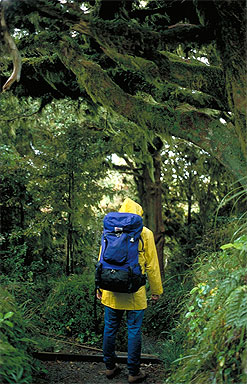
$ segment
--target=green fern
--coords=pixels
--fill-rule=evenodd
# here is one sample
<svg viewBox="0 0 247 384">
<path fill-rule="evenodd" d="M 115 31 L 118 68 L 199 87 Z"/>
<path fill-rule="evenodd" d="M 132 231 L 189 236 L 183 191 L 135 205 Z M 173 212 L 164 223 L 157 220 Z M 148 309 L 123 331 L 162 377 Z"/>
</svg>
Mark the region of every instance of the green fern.
<svg viewBox="0 0 247 384">
<path fill-rule="evenodd" d="M 247 285 L 243 285 L 236 288 L 230 295 L 226 301 L 226 325 L 232 326 L 238 328 L 247 327 Z"/>
</svg>

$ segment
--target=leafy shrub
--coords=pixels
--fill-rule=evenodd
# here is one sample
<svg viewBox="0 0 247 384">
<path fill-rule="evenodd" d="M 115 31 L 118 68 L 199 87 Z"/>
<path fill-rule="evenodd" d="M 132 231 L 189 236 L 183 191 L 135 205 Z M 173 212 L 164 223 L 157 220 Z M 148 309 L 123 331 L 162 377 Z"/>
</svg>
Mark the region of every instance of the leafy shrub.
<svg viewBox="0 0 247 384">
<path fill-rule="evenodd" d="M 43 304 L 42 311 L 41 325 L 50 331 L 59 335 L 64 335 L 76 337 L 82 342 L 94 343 L 96 344 L 99 340 L 97 335 L 102 334 L 103 328 L 103 307 L 97 303 L 97 322 L 94 316 L 94 275 L 85 273 L 82 275 L 73 275 L 69 277 L 63 277 L 55 283 L 47 299 Z"/>
<path fill-rule="evenodd" d="M 166 339 L 162 338 L 162 340 L 158 341 L 158 345 L 160 350 L 159 356 L 161 359 L 163 363 L 163 365 L 166 371 L 170 370 L 173 363 L 176 360 L 184 354 L 184 340 L 186 336 L 186 334 L 184 328 L 177 321 L 176 327 L 175 327 L 168 332 L 167 337 Z M 156 351 L 157 349 L 157 343 L 156 345 Z"/>
<path fill-rule="evenodd" d="M 145 312 L 143 324 L 143 334 L 150 336 L 155 340 L 155 350 L 150 350 L 149 353 L 159 353 L 159 357 L 162 358 L 164 369 L 169 370 L 173 361 L 180 357 L 184 349 L 183 342 L 186 335 L 185 331 L 179 322 L 179 318 L 182 310 L 182 305 L 185 299 L 184 298 L 191 289 L 192 287 L 191 279 L 187 278 L 187 280 L 182 282 L 179 276 L 170 276 L 169 271 L 166 277 L 164 287 L 164 292 L 161 296 L 158 302 L 154 305 L 150 302 Z"/>
<path fill-rule="evenodd" d="M 190 281 L 186 282 L 182 282 L 172 277 L 170 279 L 167 275 L 166 277 L 164 289 L 164 292 L 161 296 L 158 302 L 154 305 L 150 302 L 145 312 L 143 324 L 143 330 L 146 334 L 154 337 L 156 336 L 160 338 L 167 339 L 167 335 L 170 331 L 176 327 L 177 322 L 181 310 L 180 307 L 186 293 L 189 292 L 192 286 Z"/>
<path fill-rule="evenodd" d="M 101 348 L 103 340 L 104 318 L 104 307 L 97 299 L 96 306 L 96 319 L 95 316 L 95 300 L 94 302 L 95 291 L 94 274 L 85 273 L 82 275 L 72 275 L 69 277 L 64 277 L 53 283 L 53 287 L 49 295 L 40 309 L 39 312 L 41 316 L 39 322 L 38 327 L 47 333 L 72 337 L 83 343 L 91 345 L 96 345 Z M 117 335 L 116 344 L 116 349 L 120 351 L 127 351 L 127 328 L 125 324 L 125 318 L 123 318 L 121 326 Z"/>
<path fill-rule="evenodd" d="M 244 235 L 233 243 L 228 244 L 222 247 L 223 251 L 208 255 L 203 254 L 203 260 L 199 260 L 195 271 L 196 285 L 191 291 L 184 316 L 183 326 L 187 334 L 186 345 L 186 354 L 176 361 L 175 373 L 169 379 L 168 383 L 185 384 L 194 383 L 200 384 L 207 382 L 221 384 L 238 384 L 246 382 L 246 352 L 247 342 L 246 338 L 247 328 L 247 291 L 246 270 L 247 236 Z"/>
<path fill-rule="evenodd" d="M 12 277 L 16 277 L 14 278 L 17 279 L 23 280 L 23 277 L 26 273 L 25 259 L 27 250 L 27 246 L 25 242 L 24 244 L 19 245 L 15 244 L 10 244 L 8 250 L 2 251 L 1 252 L 1 261 L 0 266 L 2 271 Z"/>
<path fill-rule="evenodd" d="M 31 373 L 31 369 L 29 351 L 31 341 L 27 337 L 26 324 L 21 311 L 18 307 L 13 297 L 4 289 L 0 287 L 0 360 L 1 372 L 3 383 L 9 383 L 28 384 L 32 382 Z"/>
</svg>

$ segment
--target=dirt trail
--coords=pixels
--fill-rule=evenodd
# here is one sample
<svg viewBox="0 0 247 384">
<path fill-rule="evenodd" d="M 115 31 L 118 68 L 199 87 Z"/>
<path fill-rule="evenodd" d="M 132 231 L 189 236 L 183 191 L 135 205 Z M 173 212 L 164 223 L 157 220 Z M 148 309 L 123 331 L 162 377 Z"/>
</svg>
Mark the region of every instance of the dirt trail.
<svg viewBox="0 0 247 384">
<path fill-rule="evenodd" d="M 95 362 L 61 361 L 58 360 L 54 361 L 40 361 L 40 363 L 46 372 L 33 378 L 32 384 L 105 384 L 127 384 L 128 370 L 125 363 L 120 363 L 121 372 L 118 376 L 111 380 L 107 379 L 105 375 L 105 366 L 103 362 Z M 145 384 L 164 384 L 165 372 L 162 363 L 158 364 L 151 363 L 149 364 L 142 364 L 141 369 L 145 371 L 147 375 L 146 380 L 142 382 Z M 86 347 L 86 349 L 79 347 L 71 339 L 70 342 L 66 342 L 61 349 L 60 352 L 67 353 L 76 353 L 80 354 L 85 353 L 92 355 L 99 353 L 102 353 L 102 349 Z M 155 354 L 160 354 L 162 350 L 156 340 L 143 335 L 142 342 L 142 353 L 154 355 Z M 117 355 L 121 356 L 121 352 L 117 352 Z"/>
<path fill-rule="evenodd" d="M 42 366 L 47 370 L 46 374 L 34 378 L 33 384 L 101 384 L 105 383 L 110 384 L 127 384 L 128 371 L 125 364 L 119 364 L 122 370 L 118 376 L 111 380 L 107 379 L 105 375 L 105 368 L 104 363 L 86 362 L 67 362 L 58 361 L 54 362 L 42 362 Z M 146 384 L 163 384 L 164 380 L 164 371 L 161 364 L 142 364 L 142 368 L 148 375 L 146 379 L 143 383 Z"/>
</svg>

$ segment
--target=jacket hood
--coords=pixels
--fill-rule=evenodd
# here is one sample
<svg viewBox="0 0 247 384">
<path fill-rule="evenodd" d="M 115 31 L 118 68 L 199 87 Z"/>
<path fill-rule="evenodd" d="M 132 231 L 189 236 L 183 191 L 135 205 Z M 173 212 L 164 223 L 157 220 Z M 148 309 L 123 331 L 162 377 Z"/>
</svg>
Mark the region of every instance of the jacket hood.
<svg viewBox="0 0 247 384">
<path fill-rule="evenodd" d="M 119 212 L 124 212 L 138 214 L 136 215 L 142 216 L 143 214 L 143 210 L 141 206 L 137 203 L 129 198 L 126 198 L 123 203 L 120 209 L 119 208 Z"/>
</svg>

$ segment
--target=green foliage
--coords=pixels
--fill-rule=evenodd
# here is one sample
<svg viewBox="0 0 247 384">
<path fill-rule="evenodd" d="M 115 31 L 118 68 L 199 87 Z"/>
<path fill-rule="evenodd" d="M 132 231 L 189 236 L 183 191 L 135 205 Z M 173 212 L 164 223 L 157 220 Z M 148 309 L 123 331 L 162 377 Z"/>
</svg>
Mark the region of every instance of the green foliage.
<svg viewBox="0 0 247 384">
<path fill-rule="evenodd" d="M 104 134 L 88 129 L 89 125 L 96 124 L 94 113 L 81 99 L 76 103 L 70 100 L 55 102 L 43 109 L 43 112 L 34 116 L 34 107 L 37 111 L 38 102 L 31 109 L 31 100 L 23 101 L 13 97 L 3 99 L 1 112 L 13 131 L 13 135 L 8 135 L 7 124 L 3 126 L 4 136 L 4 143 L 1 149 L 1 218 L 3 231 L 1 238 L 1 270 L 12 279 L 33 281 L 42 278 L 42 274 L 57 275 L 65 270 L 66 258 L 66 244 L 70 243 L 70 249 L 74 250 L 70 257 L 71 271 L 79 272 L 91 262 L 92 253 L 96 255 L 98 251 L 98 218 L 95 214 L 98 209 L 97 205 L 107 187 L 100 185 L 100 179 L 104 176 L 106 169 L 103 163 L 105 150 Z M 13 110 L 17 112 L 13 117 Z"/>
<path fill-rule="evenodd" d="M 245 188 L 238 183 L 242 183 L 245 184 L 247 179 L 247 177 L 246 176 L 236 181 L 233 185 L 232 183 L 230 191 L 224 196 L 224 197 L 221 201 L 217 211 L 217 215 L 219 214 L 219 210 L 229 204 L 229 203 L 233 205 L 233 208 L 237 206 L 240 213 L 238 216 L 237 223 L 237 228 L 233 235 L 233 238 L 235 238 L 241 234 L 245 234 L 246 233 L 247 223 L 247 214 L 246 207 L 247 195 L 246 188 Z"/>
<path fill-rule="evenodd" d="M 157 303 L 154 305 L 152 305 L 151 298 L 148 307 L 145 312 L 145 315 L 143 323 L 143 329 L 146 335 L 157 337 L 160 339 L 167 339 L 167 337 L 170 333 L 177 325 L 180 313 L 179 308 L 183 299 L 187 292 L 189 292 L 192 287 L 192 283 L 188 280 L 183 282 L 178 276 L 171 276 L 167 274 L 165 279 L 164 292 Z"/>
<path fill-rule="evenodd" d="M 240 329 L 246 327 L 247 321 L 247 285 L 237 287 L 230 295 L 226 301 L 226 325 L 234 327 L 238 329 Z"/>
<path fill-rule="evenodd" d="M 27 269 L 25 266 L 25 260 L 26 252 L 27 248 L 26 243 L 22 244 L 19 245 L 14 242 L 10 241 L 8 251 L 5 251 L 3 255 L 2 254 L 1 266 L 2 271 L 7 272 L 8 276 L 13 278 L 13 277 L 18 280 L 24 280 L 26 276 Z"/>
<path fill-rule="evenodd" d="M 213 383 L 244 383 L 246 379 L 245 366 L 245 352 L 247 340 L 247 304 L 246 299 L 247 295 L 246 276 L 246 252 L 247 240 L 245 236 L 238 239 L 233 247 L 223 246 L 224 250 L 213 254 L 203 255 L 198 261 L 195 272 L 198 279 L 196 286 L 191 291 L 187 304 L 187 308 L 184 314 L 183 326 L 187 334 L 185 346 L 186 352 L 174 362 L 177 371 L 170 378 L 169 383 L 199 383 L 204 383 L 205 377 Z"/>
<path fill-rule="evenodd" d="M 166 336 L 166 338 L 158 341 L 158 345 L 160 346 L 161 351 L 159 355 L 162 360 L 163 365 L 167 372 L 169 372 L 174 362 L 184 354 L 184 341 L 186 337 L 186 333 L 184 329 L 179 322 L 177 322 L 175 327 L 168 332 L 167 331 L 167 335 L 163 335 L 163 337 Z"/>
<path fill-rule="evenodd" d="M 229 191 L 233 178 L 226 172 L 224 168 L 204 151 L 183 141 L 173 138 L 173 145 L 165 144 L 162 156 L 163 162 L 162 166 L 163 200 L 165 223 L 166 247 L 165 253 L 168 260 L 167 270 L 176 275 L 183 274 L 185 270 L 191 267 L 199 251 L 216 251 L 226 235 L 226 223 L 229 222 L 229 226 L 231 231 L 234 218 L 229 219 L 229 214 L 235 212 L 234 205 L 234 201 L 229 201 L 224 205 L 217 209 L 220 202 Z M 215 220 L 215 212 L 218 209 L 218 213 L 217 220 Z"/>
<path fill-rule="evenodd" d="M 47 299 L 42 306 L 41 312 L 41 321 L 40 326 L 43 326 L 46 331 L 52 334 L 72 336 L 82 342 L 92 344 L 97 344 L 99 340 L 99 336 L 102 332 L 103 321 L 102 306 L 97 303 L 97 323 L 94 317 L 94 275 L 87 271 L 82 275 L 72 275 L 67 278 L 62 278 L 56 282 Z"/>
<path fill-rule="evenodd" d="M 77 99 L 79 83 L 83 97 L 90 97 L 101 105 L 107 105 L 120 115 L 138 123 L 144 136 L 168 133 L 184 137 L 200 145 L 234 169 L 235 174 L 242 170 L 241 163 L 245 159 L 240 156 L 241 144 L 235 159 L 232 151 L 228 151 L 227 144 L 222 150 L 215 128 L 220 116 L 233 121 L 238 132 L 238 120 L 244 119 L 237 108 L 244 108 L 244 84 L 240 80 L 245 78 L 243 64 L 240 60 L 236 62 L 233 56 L 244 57 L 244 44 L 239 43 L 244 40 L 245 21 L 242 3 L 235 8 L 226 2 L 226 14 L 222 16 L 223 9 L 215 3 L 196 1 L 187 4 L 172 2 L 148 1 L 138 5 L 136 1 L 124 4 L 125 10 L 119 13 L 122 4 L 108 8 L 106 2 L 84 2 L 82 7 L 75 1 L 60 3 L 44 0 L 40 0 L 38 5 L 33 2 L 28 6 L 25 2 L 18 0 L 9 0 L 5 7 L 8 29 L 13 33 L 24 62 L 21 86 L 14 88 L 15 94 L 22 87 L 20 92 L 38 97 L 44 92 L 48 100 L 70 96 Z M 189 105 L 189 109 L 206 108 L 199 113 L 199 124 L 195 126 L 195 114 L 186 114 L 183 122 L 180 126 L 174 117 L 180 115 L 171 102 L 172 98 L 177 107 L 180 103 Z M 229 75 L 228 95 L 231 99 L 230 108 L 223 96 L 226 96 L 223 72 L 229 74 L 228 66 L 236 71 L 240 86 L 235 87 Z M 222 131 L 226 142 L 236 136 L 224 135 L 233 131 L 230 124 L 222 125 L 219 130 L 220 140 Z M 141 90 L 144 86 L 146 91 L 139 97 L 130 97 L 135 89 Z M 89 76 L 85 76 L 85 67 L 89 65 L 89 57 L 94 67 Z M 211 117 L 218 110 L 221 115 L 214 116 L 215 124 L 211 124 L 207 118 L 208 110 Z M 198 16 L 198 7 L 206 11 L 204 22 Z M 196 57 L 207 59 L 207 64 L 198 61 L 194 66 Z M 122 81 L 123 66 L 129 81 Z M 2 55 L 1 64 L 5 67 L 6 55 Z M 170 93 L 162 90 L 167 87 L 173 89 Z M 175 93 L 183 94 L 182 101 Z M 34 78 L 38 87 L 32 87 Z M 142 144 L 143 157 L 147 155 Z M 106 82 L 106 72 L 111 75 Z M 217 39 L 212 38 L 214 30 Z M 108 86 L 111 79 L 113 87 Z M 234 99 L 240 101 L 233 105 Z M 229 30 L 225 27 L 229 21 Z M 136 87 L 128 85 L 138 83 Z M 141 103 L 145 99 L 148 103 Z M 132 3 L 135 9 L 133 14 Z M 165 49 L 165 54 L 160 53 Z"/>
<path fill-rule="evenodd" d="M 18 307 L 13 297 L 4 289 L 0 287 L 0 356 L 1 376 L 3 383 L 18 384 L 32 384 L 31 369 L 30 345 L 32 345 L 32 340 L 28 339 L 27 328 L 27 324 L 24 319 L 22 311 Z"/>
<path fill-rule="evenodd" d="M 1 328 L 2 324 L 6 324 L 8 326 L 13 327 L 13 323 L 8 320 L 6 320 L 13 316 L 14 313 L 13 312 L 9 312 L 5 314 L 1 313 L 0 314 L 0 326 Z"/>
<path fill-rule="evenodd" d="M 183 343 L 186 336 L 186 332 L 179 322 L 183 304 L 186 296 L 191 289 L 192 285 L 188 273 L 187 279 L 182 280 L 180 276 L 169 275 L 169 270 L 165 277 L 164 291 L 159 300 L 154 306 L 150 300 L 145 313 L 143 324 L 143 333 L 157 340 L 156 349 L 151 353 L 157 353 L 159 350 L 159 356 L 162 360 L 165 369 L 169 371 L 173 361 L 180 357 L 184 351 L 184 347 Z"/>
</svg>

